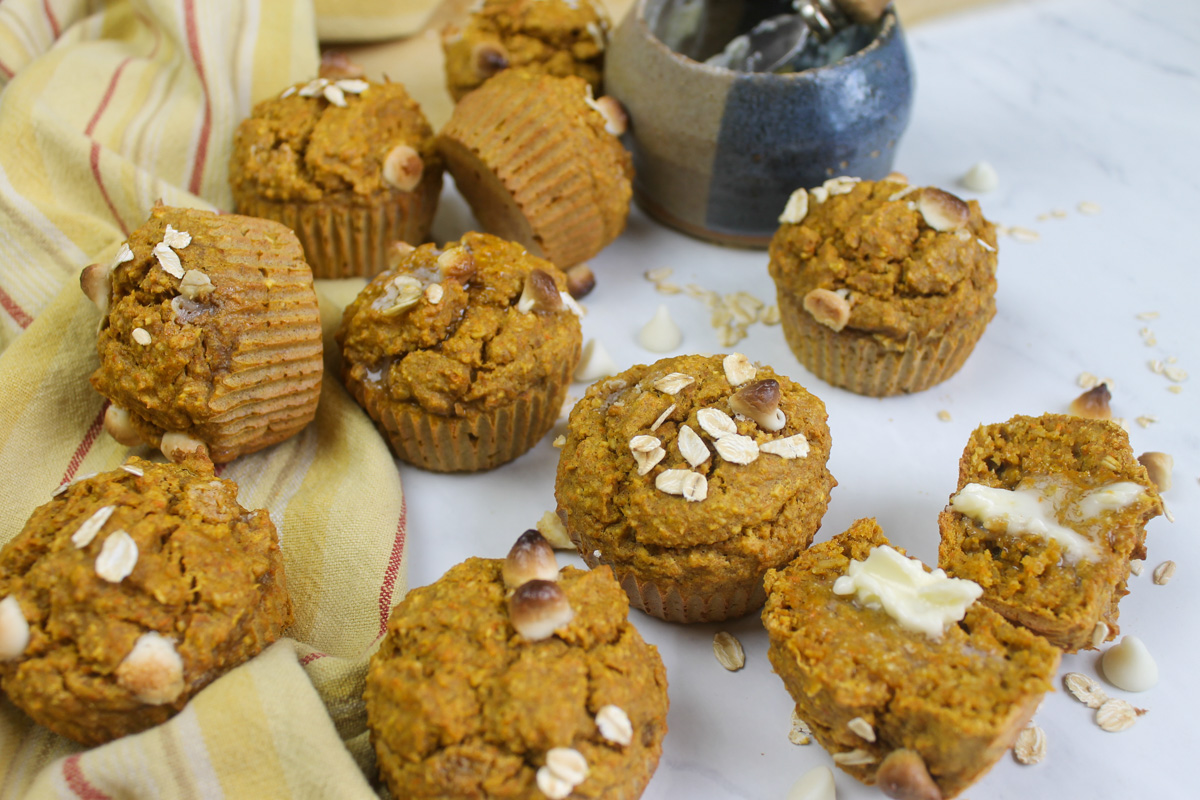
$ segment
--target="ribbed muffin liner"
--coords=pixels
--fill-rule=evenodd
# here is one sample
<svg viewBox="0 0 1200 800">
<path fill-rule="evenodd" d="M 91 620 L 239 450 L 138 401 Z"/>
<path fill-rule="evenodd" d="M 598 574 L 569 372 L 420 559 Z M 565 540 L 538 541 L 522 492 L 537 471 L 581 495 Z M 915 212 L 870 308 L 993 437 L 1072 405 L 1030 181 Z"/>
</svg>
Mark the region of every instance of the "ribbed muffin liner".
<svg viewBox="0 0 1200 800">
<path fill-rule="evenodd" d="M 443 183 L 439 174 L 426 174 L 412 192 L 389 192 L 379 202 L 363 206 L 333 201 L 301 202 L 277 202 L 253 195 L 236 197 L 238 213 L 278 221 L 293 230 L 301 242 L 306 258 L 316 278 L 372 277 L 388 268 L 388 250 L 393 243 L 402 240 L 416 246 L 427 239 Z"/>
<path fill-rule="evenodd" d="M 782 326 L 786 341 L 799 362 L 814 375 L 831 384 L 862 395 L 880 397 L 923 391 L 953 376 L 962 366 L 982 335 L 994 312 L 994 306 L 944 334 L 920 338 L 911 332 L 901 348 L 887 348 L 869 334 L 847 329 L 837 332 L 815 320 L 803 307 L 799 298 L 785 295 L 781 291 L 779 299 Z"/>
<path fill-rule="evenodd" d="M 466 472 L 488 470 L 515 459 L 529 450 L 552 428 L 559 417 L 574 364 L 565 364 L 560 374 L 526 390 L 512 403 L 484 412 L 462 417 L 449 417 L 431 413 L 412 403 L 392 404 L 385 391 L 348 378 L 346 382 L 356 398 L 381 429 L 399 459 L 424 469 L 437 472 Z"/>
<path fill-rule="evenodd" d="M 579 155 L 595 145 L 545 93 L 521 91 L 526 87 L 491 81 L 461 100 L 439 137 L 439 148 L 458 187 L 487 231 L 517 240 L 564 270 L 595 255 L 622 231 L 628 211 L 628 197 L 619 222 L 606 224 L 601 208 L 607 198 L 597 196 L 596 183 Z M 524 241 L 511 216 L 519 212 L 532 233 L 533 241 Z"/>
</svg>

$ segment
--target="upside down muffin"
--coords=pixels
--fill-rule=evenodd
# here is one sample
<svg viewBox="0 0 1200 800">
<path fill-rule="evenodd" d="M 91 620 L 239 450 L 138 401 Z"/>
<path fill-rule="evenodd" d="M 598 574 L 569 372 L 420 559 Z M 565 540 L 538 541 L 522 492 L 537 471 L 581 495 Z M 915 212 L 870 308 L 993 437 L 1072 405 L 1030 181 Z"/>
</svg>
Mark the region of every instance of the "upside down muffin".
<svg viewBox="0 0 1200 800">
<path fill-rule="evenodd" d="M 661 755 L 668 706 L 666 674 L 656 648 L 644 642 L 628 618 L 628 602 L 608 570 L 581 571 L 568 566 L 559 572 L 549 545 L 535 530 L 522 535 L 506 560 L 472 558 L 452 568 L 434 584 L 410 591 L 391 613 L 385 639 L 370 662 L 365 693 L 368 722 L 381 773 L 395 797 L 447 800 L 494 798 L 542 800 L 568 797 L 613 800 L 635 800 L 650 779 Z"/>
<path fill-rule="evenodd" d="M 435 150 L 433 132 L 421 109 L 400 83 L 379 83 L 357 78 L 332 79 L 323 77 L 287 88 L 279 96 L 262 101 L 237 128 L 230 165 L 230 181 L 238 213 L 276 220 L 290 227 L 299 238 L 314 275 L 319 278 L 370 277 L 386 268 L 388 247 L 398 239 L 417 245 L 426 240 L 441 190 L 443 165 Z"/>
<path fill-rule="evenodd" d="M 598 94 L 601 88 L 605 53 L 610 22 L 602 0 L 484 0 L 469 16 L 464 27 L 447 26 L 442 35 L 448 89 L 455 102 L 503 69 L 519 68 L 559 77 L 575 75 L 588 82 Z"/>
<path fill-rule="evenodd" d="M 996 227 L 984 218 L 976 201 L 965 202 L 939 189 L 909 186 L 895 179 L 876 182 L 840 177 L 808 191 L 800 189 L 792 195 L 770 247 L 769 271 L 776 284 L 783 328 L 789 347 L 806 368 L 829 383 L 863 395 L 884 396 L 920 391 L 948 379 L 962 366 L 995 313 Z"/>
<path fill-rule="evenodd" d="M 0 551 L 0 685 L 11 701 L 41 725 L 86 745 L 95 745 L 152 727 L 174 716 L 203 687 L 274 642 L 293 619 L 276 532 L 266 510 L 249 512 L 237 503 L 237 485 L 214 476 L 211 463 L 197 458 L 182 464 L 157 464 L 135 458 L 119 469 L 82 479 L 61 488 L 51 500 L 36 510 L 20 533 Z"/>
<path fill-rule="evenodd" d="M 982 426 L 972 432 L 960 461 L 958 487 L 940 518 L 939 565 L 952 575 L 973 580 L 984 588 L 982 602 L 1014 622 L 1034 631 L 1068 652 L 1093 648 L 1117 635 L 1118 602 L 1127 592 L 1130 559 L 1145 557 L 1145 524 L 1163 511 L 1158 491 L 1130 447 L 1127 434 L 1114 422 L 1047 413 L 1040 417 L 1017 416 L 1004 423 Z"/>
<path fill-rule="evenodd" d="M 797 384 L 767 367 L 753 365 L 740 353 L 723 357 L 683 356 L 637 366 L 593 385 L 572 410 L 557 472 L 555 492 L 560 517 L 588 566 L 610 565 L 636 607 L 670 622 L 714 621 L 739 616 L 760 607 L 764 598 L 762 579 L 767 569 L 785 565 L 809 544 L 818 529 L 836 481 L 826 468 L 831 442 L 824 403 Z"/>
<path fill-rule="evenodd" d="M 111 401 L 104 418 L 105 430 L 123 445 L 145 444 L 161 449 L 168 458 L 177 459 L 180 452 L 202 450 L 218 464 L 282 441 L 299 431 L 315 417 L 323 372 L 321 327 L 312 276 L 296 237 L 279 222 L 159 205 L 145 224 L 134 231 L 112 265 L 93 264 L 82 271 L 81 286 L 103 313 L 97 342 L 100 364 L 90 379 L 94 389 Z"/>
<path fill-rule="evenodd" d="M 768 599 L 762 617 L 769 636 L 769 659 L 796 703 L 796 711 L 839 767 L 865 783 L 877 785 L 891 798 L 952 798 L 984 774 L 1000 758 L 1031 719 L 1055 675 L 1061 653 L 1035 634 L 1016 626 L 977 601 L 980 589 L 969 581 L 949 579 L 939 570 L 929 573 L 921 563 L 890 547 L 874 519 L 859 519 L 845 532 L 808 549 L 787 567 L 767 574 Z"/>
<path fill-rule="evenodd" d="M 382 430 L 398 458 L 432 471 L 472 471 L 490 469 L 523 454 L 548 432 L 557 418 L 581 349 L 581 329 L 574 302 L 565 292 L 566 278 L 553 264 L 529 254 L 521 246 L 484 233 L 469 233 L 443 247 L 397 248 L 395 266 L 375 278 L 346 309 L 337 336 L 343 355 L 343 379 L 350 392 Z"/>
</svg>

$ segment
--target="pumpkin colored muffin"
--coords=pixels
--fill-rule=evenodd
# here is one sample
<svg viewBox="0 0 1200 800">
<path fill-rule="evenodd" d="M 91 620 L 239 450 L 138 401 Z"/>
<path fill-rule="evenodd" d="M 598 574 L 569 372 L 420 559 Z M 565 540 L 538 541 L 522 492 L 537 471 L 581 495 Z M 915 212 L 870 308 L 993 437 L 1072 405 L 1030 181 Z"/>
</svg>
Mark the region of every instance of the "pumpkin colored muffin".
<svg viewBox="0 0 1200 800">
<path fill-rule="evenodd" d="M 632 160 L 617 137 L 624 129 L 624 113 L 612 98 L 592 99 L 592 89 L 581 77 L 560 78 L 518 70 L 506 70 L 460 101 L 436 142 L 457 187 L 486 231 L 524 245 L 529 251 L 566 269 L 595 255 L 621 233 L 627 220 L 631 195 Z"/>
<path fill-rule="evenodd" d="M 921 391 L 947 379 L 959 370 L 995 313 L 996 232 L 974 200 L 967 202 L 938 189 L 913 187 L 894 179 L 874 182 L 842 177 L 810 190 L 801 189 L 792 195 L 771 243 L 769 269 L 776 284 L 784 335 L 795 356 L 808 370 L 829 383 L 863 395 L 884 396 Z"/>
<path fill-rule="evenodd" d="M 1018 625 L 1023 625 L 1068 652 L 1094 648 L 1118 635 L 1118 603 L 1126 593 L 1131 559 L 1145 559 L 1145 524 L 1163 511 L 1158 491 L 1130 447 L 1127 434 L 1114 422 L 1047 413 L 1040 417 L 1017 416 L 1005 423 L 981 426 L 971 434 L 959 465 L 958 487 L 940 518 L 939 565 L 950 574 L 977 582 L 983 589 L 982 602 Z"/>
<path fill-rule="evenodd" d="M 104 419 L 104 429 L 124 445 L 148 444 L 174 460 L 184 451 L 202 451 L 219 464 L 294 436 L 315 417 L 323 372 L 321 329 L 312 275 L 296 237 L 285 226 L 268 220 L 161 206 L 154 209 L 148 221 L 132 233 L 112 265 L 89 265 L 81 276 L 81 287 L 103 312 L 97 342 L 100 364 L 91 377 L 92 386 L 111 402 Z"/>
<path fill-rule="evenodd" d="M 238 213 L 281 221 L 297 234 L 316 278 L 371 277 L 386 268 L 388 247 L 398 239 L 416 245 L 426 241 L 441 191 L 443 167 L 434 147 L 433 131 L 420 108 L 400 83 L 377 83 L 359 78 L 319 79 L 287 88 L 280 96 L 260 102 L 237 129 L 230 164 L 230 181 Z"/>
<path fill-rule="evenodd" d="M 469 16 L 464 26 L 448 25 L 442 34 L 447 84 L 450 95 L 457 101 L 499 72 L 511 66 L 558 77 L 577 76 L 588 82 L 596 94 L 600 94 L 610 20 L 601 0 L 483 0 Z"/>
<path fill-rule="evenodd" d="M 635 367 L 593 385 L 572 410 L 554 486 L 559 516 L 588 566 L 610 565 L 635 607 L 674 623 L 715 621 L 744 615 L 764 603 L 763 577 L 768 569 L 785 565 L 810 544 L 825 512 L 835 480 L 826 467 L 831 444 L 824 404 L 801 386 L 767 367 L 753 365 L 740 353 L 723 357 L 681 356 Z"/>
<path fill-rule="evenodd" d="M 374 420 L 399 458 L 423 468 L 440 472 L 485 470 L 510 461 L 528 450 L 550 430 L 558 416 L 581 349 L 581 331 L 575 302 L 565 293 L 566 277 L 553 264 L 529 254 L 519 245 L 484 233 L 469 233 L 443 247 L 397 248 L 394 267 L 376 277 L 346 309 L 337 337 L 343 353 L 343 379 L 350 392 Z"/>
<path fill-rule="evenodd" d="M 0 685 L 10 700 L 40 724 L 89 747 L 146 729 L 172 718 L 200 689 L 276 640 L 293 619 L 276 531 L 266 510 L 248 511 L 237 503 L 238 486 L 214 476 L 211 463 L 197 458 L 182 464 L 157 464 L 134 458 L 121 468 L 66 485 L 32 515 L 22 531 L 0 551 Z"/>
<path fill-rule="evenodd" d="M 1013 743 L 1051 687 L 1061 653 L 1035 634 L 1015 626 L 977 601 L 981 588 L 969 581 L 951 579 L 890 547 L 875 519 L 859 519 L 845 532 L 807 550 L 783 570 L 769 572 L 763 620 L 769 636 L 769 658 L 796 704 L 796 712 L 841 769 L 894 798 L 953 798 L 981 777 Z"/>
<path fill-rule="evenodd" d="M 505 560 L 472 558 L 452 568 L 433 585 L 412 590 L 392 611 L 384 640 L 370 662 L 365 691 L 368 724 L 380 771 L 394 797 L 454 800 L 577 798 L 635 800 L 649 781 L 660 758 L 668 705 L 666 674 L 656 648 L 645 643 L 628 618 L 628 601 L 608 570 L 582 571 L 567 566 L 559 573 L 550 545 L 534 530 L 523 535 Z"/>
</svg>

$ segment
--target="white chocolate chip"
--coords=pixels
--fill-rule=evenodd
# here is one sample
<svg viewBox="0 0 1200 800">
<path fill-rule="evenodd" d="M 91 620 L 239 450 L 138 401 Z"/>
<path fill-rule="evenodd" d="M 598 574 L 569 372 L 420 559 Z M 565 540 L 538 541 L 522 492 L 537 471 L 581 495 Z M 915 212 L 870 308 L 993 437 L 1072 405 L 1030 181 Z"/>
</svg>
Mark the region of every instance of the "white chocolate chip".
<svg viewBox="0 0 1200 800">
<path fill-rule="evenodd" d="M 98 576 L 111 583 L 119 583 L 133 571 L 138 559 L 138 549 L 135 541 L 123 529 L 112 532 L 105 540 L 95 562 L 95 571 Z"/>
<path fill-rule="evenodd" d="M 615 374 L 619 371 L 617 364 L 604 346 L 598 339 L 589 339 L 582 348 L 580 361 L 573 375 L 574 380 L 578 382 L 590 383 Z"/>
<path fill-rule="evenodd" d="M 750 464 L 758 458 L 759 448 L 755 441 L 750 437 L 738 434 L 727 434 L 716 440 L 715 447 L 718 453 L 724 460 L 734 463 L 743 465 Z"/>
<path fill-rule="evenodd" d="M 731 386 L 736 387 L 754 379 L 757 373 L 756 369 L 744 354 L 738 353 L 733 353 L 726 356 L 723 360 L 723 366 L 726 377 Z"/>
<path fill-rule="evenodd" d="M 677 444 L 680 453 L 692 467 L 696 467 L 710 458 L 710 451 L 701 438 L 690 426 L 685 424 L 680 427 Z"/>
<path fill-rule="evenodd" d="M 999 183 L 998 174 L 992 165 L 986 161 L 979 161 L 970 168 L 960 179 L 960 183 L 968 190 L 979 193 L 986 193 L 995 190 Z"/>
<path fill-rule="evenodd" d="M 828 767 L 823 765 L 814 768 L 803 775 L 790 789 L 785 800 L 836 800 L 836 791 L 833 773 Z"/>
<path fill-rule="evenodd" d="M 167 459 L 177 463 L 181 461 L 189 454 L 194 453 L 207 457 L 208 453 L 207 445 L 191 436 L 178 432 L 168 432 L 161 437 L 160 450 Z"/>
<path fill-rule="evenodd" d="M 672 319 L 665 305 L 660 304 L 654 316 L 640 331 L 637 338 L 639 345 L 652 352 L 663 353 L 678 348 L 682 341 L 682 333 L 678 326 Z"/>
<path fill-rule="evenodd" d="M 714 654 L 723 667 L 729 671 L 737 671 L 743 668 L 745 664 L 745 656 L 743 647 L 738 639 L 733 635 L 725 631 L 721 631 L 714 635 L 713 646 Z"/>
<path fill-rule="evenodd" d="M 384 182 L 400 191 L 413 191 L 420 183 L 423 175 L 424 165 L 420 154 L 409 145 L 401 144 L 392 148 L 385 157 L 382 169 L 382 177 Z"/>
<path fill-rule="evenodd" d="M 117 683 L 130 691 L 139 701 L 152 705 L 160 705 L 174 702 L 184 690 L 184 663 L 176 650 L 174 641 L 154 631 L 141 634 L 130 652 L 116 669 Z"/>
<path fill-rule="evenodd" d="M 799 188 L 790 195 L 784 210 L 778 219 L 780 224 L 797 224 L 803 221 L 807 214 L 808 208 L 808 192 L 803 188 Z"/>
<path fill-rule="evenodd" d="M 1157 665 L 1142 641 L 1134 636 L 1129 635 L 1122 637 L 1120 642 L 1107 650 L 1100 661 L 1105 677 L 1115 686 L 1128 692 L 1142 692 L 1154 687 L 1158 682 L 1159 675 Z"/>
<path fill-rule="evenodd" d="M 737 433 L 736 424 L 730 416 L 720 409 L 712 408 L 702 408 L 697 411 L 697 422 L 703 430 L 716 440 L 728 435 L 733 435 Z"/>
<path fill-rule="evenodd" d="M 20 657 L 28 645 L 30 638 L 30 629 L 19 602 L 15 596 L 9 595 L 0 601 L 0 661 L 9 661 Z"/>
<path fill-rule="evenodd" d="M 618 706 L 610 704 L 602 707 L 595 717 L 595 722 L 602 737 L 607 740 L 626 747 L 632 742 L 633 734 L 633 729 L 631 721 L 626 712 Z"/>
<path fill-rule="evenodd" d="M 98 509 L 80 525 L 71 538 L 73 544 L 78 550 L 90 544 L 108 521 L 114 512 L 116 507 L 108 504 Z"/>
</svg>

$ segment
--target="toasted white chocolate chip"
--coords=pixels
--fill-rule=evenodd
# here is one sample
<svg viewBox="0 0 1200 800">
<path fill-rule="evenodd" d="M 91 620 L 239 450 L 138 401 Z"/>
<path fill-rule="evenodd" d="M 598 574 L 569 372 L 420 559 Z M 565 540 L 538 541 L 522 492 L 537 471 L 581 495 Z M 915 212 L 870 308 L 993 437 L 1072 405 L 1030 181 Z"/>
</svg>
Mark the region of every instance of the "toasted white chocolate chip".
<svg viewBox="0 0 1200 800">
<path fill-rule="evenodd" d="M 791 743 L 797 745 L 807 745 L 811 743 L 812 730 L 810 726 L 799 716 L 795 708 L 792 709 L 791 722 L 788 737 Z"/>
<path fill-rule="evenodd" d="M 531 580 L 557 581 L 558 575 L 558 567 L 552 547 L 543 535 L 537 530 L 527 530 L 519 537 L 510 550 L 502 566 L 502 580 L 507 588 L 513 589 Z"/>
<path fill-rule="evenodd" d="M 1159 675 L 1157 664 L 1142 641 L 1134 636 L 1129 635 L 1122 637 L 1120 642 L 1107 650 L 1102 657 L 1101 664 L 1104 674 L 1108 681 L 1120 689 L 1131 692 L 1142 692 L 1154 687 L 1158 683 Z"/>
<path fill-rule="evenodd" d="M 1174 561 L 1168 560 L 1158 565 L 1154 570 L 1152 574 L 1153 582 L 1158 585 L 1166 585 L 1172 578 L 1176 570 L 1176 565 Z"/>
<path fill-rule="evenodd" d="M 808 192 L 803 188 L 799 188 L 790 195 L 783 211 L 777 221 L 782 224 L 797 224 L 803 221 L 807 214 L 808 208 Z"/>
<path fill-rule="evenodd" d="M 818 766 L 805 773 L 789 790 L 785 800 L 836 800 L 836 793 L 833 772 L 826 766 Z"/>
<path fill-rule="evenodd" d="M 686 470 L 665 470 L 656 477 L 655 484 L 657 489 L 667 494 L 683 496 L 685 500 L 695 502 L 703 501 L 707 496 L 707 480 L 704 475 Z"/>
<path fill-rule="evenodd" d="M 847 727 L 854 733 L 868 742 L 876 742 L 876 734 L 871 724 L 862 717 L 854 717 L 847 723 Z"/>
<path fill-rule="evenodd" d="M 875 773 L 875 781 L 880 790 L 889 797 L 904 800 L 943 800 L 941 791 L 930 775 L 927 766 L 919 753 L 912 749 L 902 748 L 891 751 L 884 759 Z"/>
<path fill-rule="evenodd" d="M 728 671 L 737 671 L 743 668 L 745 664 L 745 656 L 743 646 L 735 636 L 725 631 L 721 631 L 714 635 L 713 646 L 714 654 L 721 665 Z"/>
<path fill-rule="evenodd" d="M 1118 732 L 1129 728 L 1134 724 L 1138 715 L 1137 710 L 1126 701 L 1113 698 L 1105 701 L 1096 711 L 1095 720 L 1101 729 L 1107 732 Z"/>
<path fill-rule="evenodd" d="M 591 103 L 592 107 L 599 112 L 605 121 L 605 129 L 610 135 L 619 136 L 624 134 L 628 127 L 628 116 L 623 106 L 615 97 L 604 95 Z"/>
<path fill-rule="evenodd" d="M 720 409 L 712 408 L 702 408 L 697 411 L 697 421 L 701 428 L 714 439 L 718 440 L 724 436 L 737 434 L 736 424 L 730 416 Z"/>
<path fill-rule="evenodd" d="M 143 346 L 147 346 L 151 344 L 152 340 L 151 334 L 143 328 L 137 327 L 131 331 L 131 337 L 136 344 Z"/>
<path fill-rule="evenodd" d="M 83 548 L 90 544 L 115 512 L 116 506 L 108 505 L 99 508 L 87 519 L 86 519 L 72 535 L 71 540 L 74 546 L 78 549 Z"/>
<path fill-rule="evenodd" d="M 781 430 L 786 424 L 786 417 L 779 407 L 781 394 L 778 381 L 770 378 L 744 386 L 730 398 L 729 402 L 731 411 L 754 420 L 759 428 L 767 432 L 775 432 Z"/>
<path fill-rule="evenodd" d="M 574 614 L 566 595 L 557 583 L 544 580 L 530 580 L 518 586 L 508 599 L 508 608 L 510 619 L 517 633 L 528 641 L 538 641 L 548 638 L 558 629 L 568 625 Z"/>
<path fill-rule="evenodd" d="M 575 550 L 574 546 L 560 517 L 553 511 L 546 511 L 538 521 L 535 527 L 552 547 L 559 550 Z"/>
<path fill-rule="evenodd" d="M 715 440 L 715 448 L 720 456 L 725 460 L 734 463 L 743 465 L 750 464 L 758 458 L 759 448 L 755 441 L 750 437 L 738 434 L 727 434 Z"/>
<path fill-rule="evenodd" d="M 835 332 L 839 332 L 848 324 L 851 314 L 851 308 L 847 299 L 840 294 L 824 288 L 816 288 L 807 293 L 802 302 L 802 306 L 813 318 L 817 322 L 828 327 Z"/>
<path fill-rule="evenodd" d="M 107 314 L 110 302 L 111 286 L 111 266 L 96 263 L 87 266 L 80 272 L 80 285 L 83 292 L 96 306 L 102 315 Z"/>
<path fill-rule="evenodd" d="M 141 634 L 130 652 L 116 669 L 117 683 L 131 692 L 140 701 L 154 706 L 174 702 L 184 690 L 184 665 L 173 640 L 154 631 Z"/>
<path fill-rule="evenodd" d="M 726 356 L 723 360 L 723 367 L 725 375 L 730 385 L 736 388 L 754 379 L 758 371 L 745 355 L 740 353 L 733 353 Z"/>
<path fill-rule="evenodd" d="M 867 751 L 859 748 L 856 748 L 850 751 L 835 753 L 832 756 L 833 761 L 840 766 L 860 766 L 872 764 L 876 762 L 876 757 Z"/>
<path fill-rule="evenodd" d="M 602 707 L 596 715 L 595 720 L 596 725 L 602 737 L 607 740 L 626 747 L 632 742 L 633 734 L 633 729 L 631 721 L 627 713 L 618 706 L 609 704 Z"/>
<path fill-rule="evenodd" d="M 30 638 L 30 629 L 19 602 L 15 596 L 9 595 L 0 601 L 0 661 L 9 661 L 20 657 L 28 645 Z"/>
<path fill-rule="evenodd" d="M 1165 453 L 1154 451 L 1144 452 L 1137 460 L 1146 468 L 1148 475 L 1160 492 L 1164 492 L 1170 489 L 1172 485 L 1171 473 L 1173 468 L 1173 457 Z"/>
<path fill-rule="evenodd" d="M 955 231 L 966 225 L 969 220 L 970 212 L 968 205 L 958 197 L 942 190 L 930 187 L 922 190 L 917 201 L 917 208 L 925 222 L 935 230 L 940 232 Z"/>
<path fill-rule="evenodd" d="M 577 300 L 581 299 L 591 292 L 595 287 L 596 282 L 594 274 L 588 265 L 580 263 L 566 270 L 567 290 L 571 297 Z"/>
<path fill-rule="evenodd" d="M 698 434 L 689 426 L 685 424 L 680 427 L 677 444 L 680 453 L 692 467 L 696 467 L 710 458 L 710 451 Z"/>
<path fill-rule="evenodd" d="M 546 754 L 546 761 L 545 765 L 555 776 L 576 786 L 583 782 L 589 774 L 589 768 L 585 757 L 578 751 L 569 747 L 556 747 L 550 749 Z"/>
<path fill-rule="evenodd" d="M 471 62 L 477 77 L 481 80 L 491 77 L 509 66 L 509 55 L 507 49 L 500 42 L 484 40 L 477 43 L 472 47 Z"/>
<path fill-rule="evenodd" d="M 154 247 L 153 253 L 164 272 L 174 277 L 182 279 L 184 272 L 178 255 L 165 242 L 161 242 Z"/>
<path fill-rule="evenodd" d="M 656 379 L 652 384 L 654 388 L 668 395 L 676 395 L 680 391 L 695 382 L 695 378 L 682 373 L 673 372 Z"/>
<path fill-rule="evenodd" d="M 444 289 L 439 283 L 433 283 L 424 289 L 424 295 L 427 302 L 433 305 L 440 304 L 444 296 Z"/>
<path fill-rule="evenodd" d="M 132 424 L 130 412 L 111 404 L 105 411 L 103 426 L 104 430 L 115 440 L 119 443 L 128 446 L 135 446 L 141 443 L 141 437 Z"/>
<path fill-rule="evenodd" d="M 1037 725 L 1032 723 L 1018 734 L 1013 749 L 1014 757 L 1020 764 L 1033 765 L 1041 762 L 1045 757 L 1047 749 L 1046 737 L 1044 731 Z"/>
<path fill-rule="evenodd" d="M 95 562 L 95 571 L 98 576 L 111 583 L 119 583 L 133 571 L 138 559 L 138 549 L 135 541 L 123 529 L 112 532 L 105 540 Z"/>
<path fill-rule="evenodd" d="M 208 457 L 208 448 L 206 444 L 188 435 L 177 432 L 169 432 L 163 435 L 160 445 L 160 450 L 167 459 L 177 463 L 183 460 L 188 454 L 195 453 Z"/>
<path fill-rule="evenodd" d="M 1066 673 L 1063 679 L 1064 684 L 1068 691 L 1075 699 L 1093 709 L 1099 708 L 1108 698 L 1101 686 L 1096 680 L 1084 674 L 1076 672 Z"/>
<path fill-rule="evenodd" d="M 597 339 L 589 339 L 582 348 L 580 360 L 573 375 L 574 381 L 589 383 L 615 374 L 620 370 L 614 360 L 602 343 Z"/>
<path fill-rule="evenodd" d="M 654 316 L 640 331 L 637 338 L 639 344 L 644 348 L 652 352 L 661 353 L 670 351 L 678 348 L 682 341 L 682 333 L 677 324 L 672 320 L 666 306 L 660 304 Z"/>
<path fill-rule="evenodd" d="M 543 270 L 535 268 L 526 275 L 522 293 L 516 306 L 518 313 L 529 313 L 534 311 L 545 312 L 551 312 L 561 310 L 563 303 L 553 279 L 548 273 Z"/>
<path fill-rule="evenodd" d="M 651 432 L 657 430 L 666 420 L 677 407 L 677 404 L 672 403 L 668 408 L 664 410 L 650 427 Z"/>
<path fill-rule="evenodd" d="M 402 144 L 394 147 L 388 152 L 383 162 L 382 173 L 383 181 L 397 190 L 407 192 L 414 190 L 420 183 L 423 175 L 424 165 L 420 155 L 412 146 Z"/>
<path fill-rule="evenodd" d="M 979 193 L 985 193 L 995 190 L 999 184 L 998 174 L 992 165 L 986 161 L 979 161 L 970 168 L 960 179 L 960 183 L 968 190 Z"/>
</svg>

